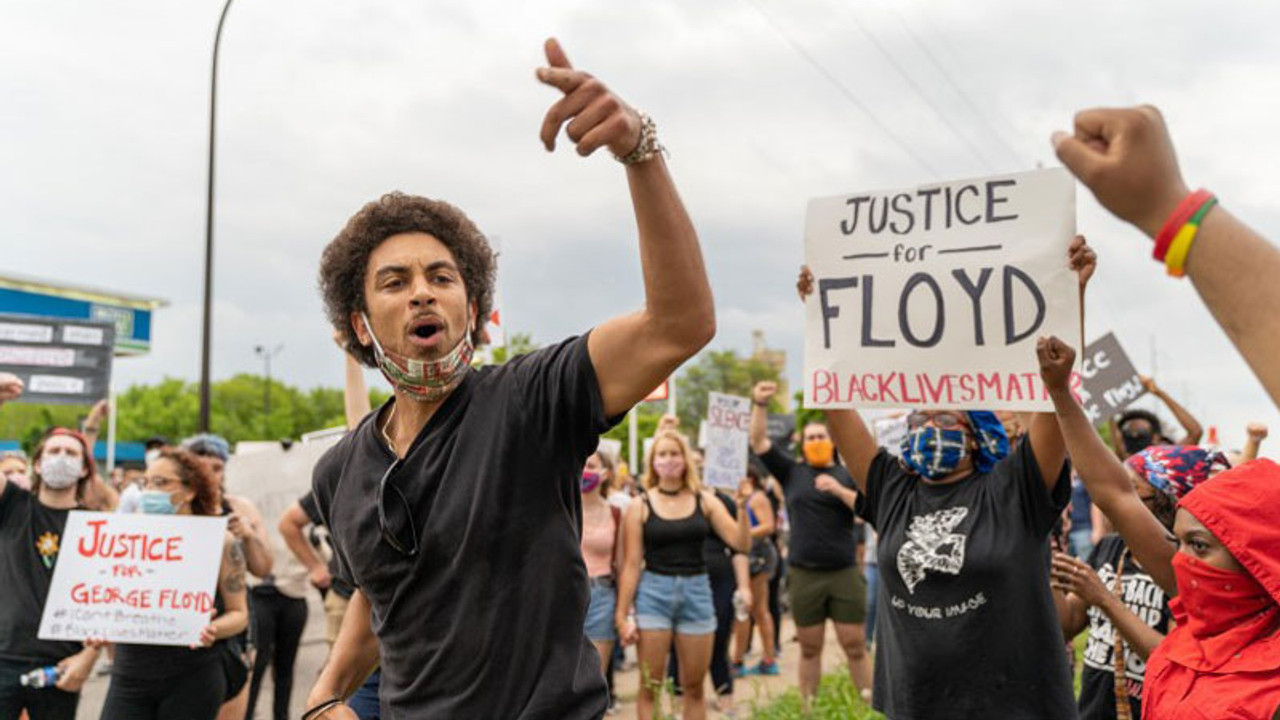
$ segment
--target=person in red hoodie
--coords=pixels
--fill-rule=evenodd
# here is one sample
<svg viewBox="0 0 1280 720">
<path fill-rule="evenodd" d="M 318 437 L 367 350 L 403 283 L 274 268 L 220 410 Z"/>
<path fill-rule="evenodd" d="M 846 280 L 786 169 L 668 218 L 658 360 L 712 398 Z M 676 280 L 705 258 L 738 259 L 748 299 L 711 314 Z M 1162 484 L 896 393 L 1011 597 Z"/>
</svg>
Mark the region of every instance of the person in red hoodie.
<svg viewBox="0 0 1280 720">
<path fill-rule="evenodd" d="M 1076 352 L 1057 338 L 1040 339 L 1037 350 L 1042 376 L 1054 403 L 1067 448 L 1094 501 L 1121 534 L 1135 557 L 1172 599 L 1170 605 L 1177 626 L 1148 658 L 1143 707 L 1143 720 L 1266 720 L 1280 716 L 1280 466 L 1267 459 L 1256 460 L 1219 474 L 1194 488 L 1180 500 L 1174 526 L 1175 544 L 1169 541 L 1168 533 L 1137 495 L 1123 466 L 1105 446 L 1068 388 Z"/>
</svg>

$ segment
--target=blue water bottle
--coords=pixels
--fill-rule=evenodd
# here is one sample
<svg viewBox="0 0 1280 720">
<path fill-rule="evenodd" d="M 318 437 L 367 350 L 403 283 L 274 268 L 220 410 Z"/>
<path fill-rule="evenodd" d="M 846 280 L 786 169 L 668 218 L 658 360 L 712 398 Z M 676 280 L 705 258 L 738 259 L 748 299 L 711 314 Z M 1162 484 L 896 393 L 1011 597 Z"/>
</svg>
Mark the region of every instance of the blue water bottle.
<svg viewBox="0 0 1280 720">
<path fill-rule="evenodd" d="M 24 687 L 28 687 L 34 689 L 40 689 L 48 687 L 53 687 L 61 676 L 61 670 L 55 666 L 49 666 L 33 670 L 25 674 L 20 677 L 20 684 Z"/>
</svg>

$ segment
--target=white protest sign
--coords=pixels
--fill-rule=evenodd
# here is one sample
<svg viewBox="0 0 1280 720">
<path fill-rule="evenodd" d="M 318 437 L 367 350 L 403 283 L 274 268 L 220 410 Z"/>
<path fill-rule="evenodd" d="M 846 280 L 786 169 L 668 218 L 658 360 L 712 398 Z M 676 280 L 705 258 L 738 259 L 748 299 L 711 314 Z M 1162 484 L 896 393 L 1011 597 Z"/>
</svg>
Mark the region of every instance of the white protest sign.
<svg viewBox="0 0 1280 720">
<path fill-rule="evenodd" d="M 208 625 L 215 610 L 214 598 L 226 533 L 227 517 L 204 517 L 105 513 L 74 511 L 69 514 L 37 637 L 43 640 L 83 640 L 94 637 L 121 643 L 184 646 L 198 642 L 200 630 Z"/>
<path fill-rule="evenodd" d="M 809 202 L 806 219 L 806 261 L 815 276 L 814 293 L 806 300 L 805 406 L 811 408 L 840 407 L 990 409 L 1053 411 L 1040 377 L 1035 352 L 1036 338 L 1053 334 L 1074 345 L 1080 336 L 1078 282 L 1067 261 L 1068 246 L 1075 233 L 1075 180 L 1062 168 L 816 199 Z"/>
<path fill-rule="evenodd" d="M 704 456 L 704 480 L 709 486 L 735 490 L 746 473 L 748 458 L 748 437 L 751 408 L 751 399 L 711 392 L 708 397 L 708 412 L 706 422 L 706 446 Z"/>
<path fill-rule="evenodd" d="M 895 416 L 878 418 L 873 421 L 873 430 L 877 444 L 896 456 L 901 456 L 901 447 L 908 434 L 908 423 L 906 414 L 899 414 Z"/>
</svg>

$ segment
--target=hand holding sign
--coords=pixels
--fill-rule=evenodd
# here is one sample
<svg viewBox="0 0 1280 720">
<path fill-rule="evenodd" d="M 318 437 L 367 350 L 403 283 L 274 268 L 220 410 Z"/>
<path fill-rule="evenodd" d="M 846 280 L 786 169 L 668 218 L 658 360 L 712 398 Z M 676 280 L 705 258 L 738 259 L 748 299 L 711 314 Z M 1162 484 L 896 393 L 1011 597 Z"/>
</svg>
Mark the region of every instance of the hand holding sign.
<svg viewBox="0 0 1280 720">
<path fill-rule="evenodd" d="M 1163 117 L 1156 108 L 1146 105 L 1134 108 L 1085 110 L 1077 114 L 1074 121 L 1074 136 L 1064 132 L 1055 132 L 1051 140 L 1058 157 L 1066 167 L 1088 187 L 1108 210 L 1154 237 L 1166 219 L 1188 193 Z"/>
<path fill-rule="evenodd" d="M 1069 386 L 1076 355 L 1075 351 L 1071 347 L 1055 336 L 1038 338 L 1036 351 L 1044 384 L 1050 393 L 1059 392 L 1069 392 Z"/>
<path fill-rule="evenodd" d="M 0 372 L 0 407 L 7 401 L 16 399 L 20 397 L 23 391 L 24 386 L 22 380 L 17 376 L 11 373 L 5 372 Z"/>
<path fill-rule="evenodd" d="M 570 121 L 565 134 L 576 144 L 579 155 L 588 156 L 601 147 L 607 147 L 615 156 L 625 156 L 638 146 L 641 138 L 641 125 L 639 114 L 590 74 L 573 68 L 563 50 L 555 39 L 548 39 L 544 45 L 549 66 L 537 69 L 537 77 L 541 82 L 559 88 L 565 96 L 550 108 L 544 119 L 540 135 L 543 143 L 548 151 L 554 150 L 556 137 L 563 123 Z"/>
</svg>

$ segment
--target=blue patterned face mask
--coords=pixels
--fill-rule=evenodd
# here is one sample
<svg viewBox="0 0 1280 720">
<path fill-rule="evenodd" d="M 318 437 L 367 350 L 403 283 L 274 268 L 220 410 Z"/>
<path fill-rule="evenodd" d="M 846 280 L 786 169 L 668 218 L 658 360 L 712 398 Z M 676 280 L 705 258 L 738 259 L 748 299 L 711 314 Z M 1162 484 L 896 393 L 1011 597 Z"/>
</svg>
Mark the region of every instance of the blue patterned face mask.
<svg viewBox="0 0 1280 720">
<path fill-rule="evenodd" d="M 943 429 L 925 426 L 912 429 L 904 440 L 901 448 L 903 460 L 911 470 L 927 478 L 936 480 L 954 472 L 968 454 L 967 434 L 961 429 Z"/>
</svg>

